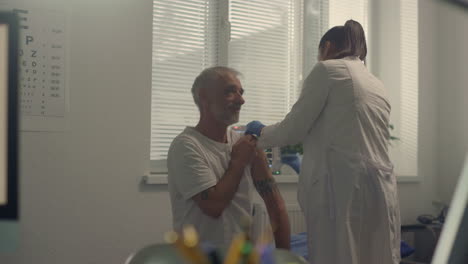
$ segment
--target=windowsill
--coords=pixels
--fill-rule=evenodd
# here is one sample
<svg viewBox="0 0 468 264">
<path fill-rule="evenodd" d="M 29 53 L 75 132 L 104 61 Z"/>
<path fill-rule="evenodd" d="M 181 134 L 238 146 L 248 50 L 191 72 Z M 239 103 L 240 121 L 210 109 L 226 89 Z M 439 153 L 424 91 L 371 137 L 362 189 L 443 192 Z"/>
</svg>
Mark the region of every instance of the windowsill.
<svg viewBox="0 0 468 264">
<path fill-rule="evenodd" d="M 168 181 L 167 180 L 167 173 L 153 173 L 153 172 L 149 174 L 144 176 L 143 177 L 143 181 L 145 184 L 154 185 L 167 185 Z M 297 183 L 298 181 L 298 175 L 290 174 L 284 174 L 282 175 L 276 175 L 274 176 L 276 180 L 277 183 L 285 184 L 290 183 Z M 413 183 L 417 183 L 421 181 L 421 176 L 398 176 L 396 181 L 400 184 Z"/>
<path fill-rule="evenodd" d="M 167 178 L 167 173 L 151 173 L 147 175 L 144 175 L 143 178 L 143 183 L 151 185 L 165 185 L 168 183 Z"/>
<path fill-rule="evenodd" d="M 168 183 L 167 179 L 168 175 L 167 171 L 166 162 L 165 160 L 151 160 L 151 166 L 150 170 L 152 171 L 148 174 L 143 176 L 143 183 L 153 185 L 151 184 L 158 185 L 165 185 Z M 298 183 L 298 176 L 292 168 L 287 165 L 282 165 L 281 170 L 284 174 L 274 175 L 276 182 L 281 184 Z"/>
<path fill-rule="evenodd" d="M 150 173 L 150 174 L 143 176 L 143 181 L 145 184 L 154 185 L 165 185 L 168 183 L 167 178 L 167 173 Z M 280 184 L 289 183 L 297 183 L 298 181 L 298 175 L 289 175 L 285 174 L 283 175 L 274 175 L 274 177 L 277 183 L 282 183 Z"/>
<path fill-rule="evenodd" d="M 417 183 L 421 182 L 422 178 L 421 176 L 397 176 L 397 183 Z"/>
</svg>

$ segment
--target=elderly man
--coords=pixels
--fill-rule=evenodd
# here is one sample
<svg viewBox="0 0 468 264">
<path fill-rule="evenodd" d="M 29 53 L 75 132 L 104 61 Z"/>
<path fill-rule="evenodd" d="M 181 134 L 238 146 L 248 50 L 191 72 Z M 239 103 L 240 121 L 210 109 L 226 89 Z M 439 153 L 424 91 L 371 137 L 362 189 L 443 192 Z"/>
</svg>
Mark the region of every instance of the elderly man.
<svg viewBox="0 0 468 264">
<path fill-rule="evenodd" d="M 244 217 L 250 218 L 252 213 L 252 197 L 254 186 L 264 201 L 270 218 L 276 245 L 281 248 L 289 248 L 290 242 L 290 228 L 284 202 L 269 169 L 264 152 L 256 148 L 256 138 L 250 135 L 242 136 L 227 127 L 238 122 L 241 107 L 244 103 L 243 95 L 244 91 L 238 78 L 239 74 L 236 70 L 225 67 L 214 67 L 206 69 L 195 79 L 192 89 L 193 98 L 200 111 L 200 119 L 196 127 L 188 127 L 174 139 L 169 149 L 167 162 L 169 175 L 168 179 L 172 208 L 174 229 L 178 231 L 182 229 L 183 225 L 190 224 L 194 225 L 199 233 L 201 241 L 210 242 L 222 247 L 228 247 L 234 235 L 242 231 L 240 221 Z"/>
</svg>

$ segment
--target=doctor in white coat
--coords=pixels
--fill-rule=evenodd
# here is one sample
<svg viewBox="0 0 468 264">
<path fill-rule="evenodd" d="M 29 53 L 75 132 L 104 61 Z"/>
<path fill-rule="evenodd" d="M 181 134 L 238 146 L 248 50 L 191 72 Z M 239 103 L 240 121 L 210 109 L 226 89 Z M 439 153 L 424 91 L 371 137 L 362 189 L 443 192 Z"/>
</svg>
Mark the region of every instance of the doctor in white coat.
<svg viewBox="0 0 468 264">
<path fill-rule="evenodd" d="M 319 61 L 305 80 L 300 97 L 283 121 L 267 127 L 257 121 L 249 122 L 246 133 L 259 135 L 258 147 L 283 146 L 302 142 L 304 151 L 298 186 L 298 200 L 306 219 L 308 236 L 309 260 L 312 264 L 398 264 L 400 260 L 400 220 L 396 181 L 392 165 L 388 155 L 390 106 L 382 83 L 370 73 L 363 62 L 367 52 L 365 37 L 362 27 L 357 21 L 349 20 L 345 25 L 332 28 L 322 38 L 319 45 Z"/>
</svg>

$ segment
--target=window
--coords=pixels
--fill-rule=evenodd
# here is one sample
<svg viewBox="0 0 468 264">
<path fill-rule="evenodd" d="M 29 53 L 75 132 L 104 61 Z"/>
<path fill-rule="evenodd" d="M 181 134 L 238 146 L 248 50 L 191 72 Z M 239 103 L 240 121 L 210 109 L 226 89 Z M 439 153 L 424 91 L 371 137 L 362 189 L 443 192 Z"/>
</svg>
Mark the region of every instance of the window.
<svg viewBox="0 0 468 264">
<path fill-rule="evenodd" d="M 255 1 L 231 0 L 229 7 L 229 18 L 231 25 L 231 38 L 228 51 L 228 65 L 241 71 L 244 76 L 243 85 L 246 90 L 245 98 L 246 102 L 241 112 L 240 123 L 244 124 L 254 119 L 262 120 L 265 124 L 275 123 L 283 119 L 297 99 L 302 73 L 302 12 L 303 1 L 297 0 L 259 0 Z"/>
<path fill-rule="evenodd" d="M 400 140 L 394 145 L 392 158 L 394 162 L 396 173 L 400 176 L 418 176 L 418 168 L 417 166 L 418 158 L 418 96 L 419 92 L 418 73 L 418 1 L 400 0 L 400 88 L 398 92 L 399 96 L 398 103 L 394 106 L 393 119 L 395 122 L 395 133 Z"/>
<path fill-rule="evenodd" d="M 253 119 L 258 119 L 268 124 L 280 121 L 290 109 L 297 98 L 302 77 L 303 41 L 303 0 L 259 0 L 255 1 L 243 0 L 220 1 L 216 0 L 154 0 L 153 21 L 152 117 L 151 122 L 151 157 L 153 168 L 166 158 L 168 148 L 174 137 L 187 126 L 193 126 L 197 124 L 199 116 L 198 110 L 193 101 L 190 91 L 193 80 L 204 68 L 216 65 L 226 65 L 234 68 L 243 73 L 242 83 L 246 91 L 245 97 L 246 102 L 241 113 L 240 123 L 244 124 Z"/>
<path fill-rule="evenodd" d="M 365 32 L 366 38 L 368 34 L 368 27 L 369 7 L 368 0 L 357 0 L 353 1 L 345 0 L 347 1 L 337 0 L 329 0 L 329 28 L 340 25 L 343 25 L 347 20 L 352 19 L 358 21 L 362 25 Z"/>
<path fill-rule="evenodd" d="M 395 128 L 389 133 L 399 139 L 391 143 L 390 150 L 390 157 L 395 167 L 394 170 L 400 181 L 413 180 L 418 176 L 418 139 L 419 133 L 418 124 L 419 118 L 418 109 L 419 105 L 418 98 L 419 94 L 418 71 L 418 55 L 419 51 L 418 44 L 418 0 L 401 0 L 399 1 L 373 1 L 373 11 L 376 15 L 372 16 L 371 28 L 372 40 L 371 46 L 372 50 L 372 72 L 382 80 L 388 92 L 392 108 L 391 115 L 391 123 Z"/>
<path fill-rule="evenodd" d="M 246 91 L 245 97 L 246 103 L 243 107 L 240 118 L 240 124 L 244 124 L 253 119 L 261 120 L 268 125 L 281 120 L 291 108 L 299 94 L 303 77 L 309 73 L 316 61 L 319 41 L 321 37 L 330 27 L 343 24 L 348 19 L 358 20 L 368 34 L 369 0 L 193 0 L 153 0 L 153 62 L 152 81 L 151 158 L 153 171 L 165 171 L 157 168 L 165 163 L 168 148 L 174 137 L 187 126 L 194 126 L 198 122 L 199 114 L 191 95 L 190 90 L 193 80 L 205 68 L 216 65 L 226 65 L 234 68 L 243 73 L 242 83 Z"/>
<path fill-rule="evenodd" d="M 169 147 L 174 137 L 188 125 L 194 125 L 198 120 L 198 110 L 194 103 L 190 92 L 190 88 L 195 77 L 205 68 L 218 63 L 219 57 L 218 51 L 219 47 L 219 1 L 197 0 L 155 0 L 154 4 L 153 17 L 153 31 L 152 104 L 151 127 L 151 160 L 160 160 L 165 159 Z"/>
</svg>

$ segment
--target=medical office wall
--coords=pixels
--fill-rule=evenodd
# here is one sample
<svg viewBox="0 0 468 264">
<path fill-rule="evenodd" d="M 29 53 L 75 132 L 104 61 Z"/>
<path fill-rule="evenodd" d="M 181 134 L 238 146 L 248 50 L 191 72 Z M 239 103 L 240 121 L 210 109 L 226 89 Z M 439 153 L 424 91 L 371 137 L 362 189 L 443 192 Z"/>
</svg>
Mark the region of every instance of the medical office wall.
<svg viewBox="0 0 468 264">
<path fill-rule="evenodd" d="M 468 28 L 468 6 L 455 5 L 446 1 L 439 1 L 436 15 L 439 22 L 435 29 L 438 33 L 437 44 L 437 70 L 438 106 L 439 110 L 438 117 L 438 164 L 438 194 L 441 200 L 445 203 L 449 203 L 456 185 L 463 164 L 464 158 L 468 153 L 468 62 L 468 34 L 466 29 Z"/>
<path fill-rule="evenodd" d="M 154 188 L 150 191 L 142 188 L 140 182 L 143 172 L 148 170 L 149 151 L 151 66 L 151 35 L 152 2 L 141 0 L 43 0 L 39 1 L 23 1 L 26 6 L 49 10 L 65 8 L 68 21 L 70 106 L 68 130 L 52 132 L 20 132 L 20 233 L 18 250 L 14 253 L 0 254 L 0 264 L 53 263 L 79 264 L 84 263 L 123 263 L 128 255 L 135 250 L 155 241 L 162 241 L 163 235 L 171 226 L 169 199 L 165 188 Z"/>
</svg>

